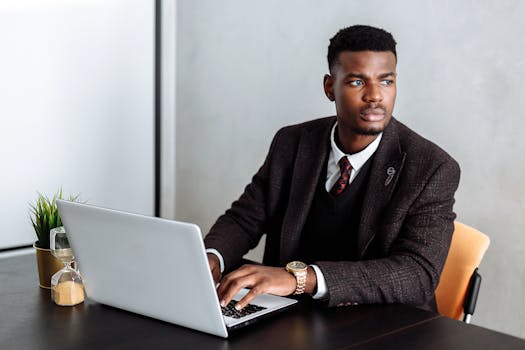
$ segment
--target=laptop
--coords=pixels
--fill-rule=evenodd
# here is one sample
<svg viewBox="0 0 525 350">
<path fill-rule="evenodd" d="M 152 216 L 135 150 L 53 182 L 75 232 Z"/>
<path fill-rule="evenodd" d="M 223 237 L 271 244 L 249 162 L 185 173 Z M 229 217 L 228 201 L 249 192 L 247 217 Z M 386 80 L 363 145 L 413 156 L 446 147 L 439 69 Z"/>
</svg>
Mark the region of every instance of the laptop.
<svg viewBox="0 0 525 350">
<path fill-rule="evenodd" d="M 82 276 L 87 297 L 97 302 L 171 323 L 226 338 L 231 330 L 240 328 L 276 311 L 285 309 L 298 301 L 293 299 L 265 294 L 257 297 L 239 313 L 234 308 L 221 308 L 209 266 L 200 229 L 197 225 L 130 213 L 62 200 L 57 200 L 58 209 Z M 249 290 L 243 289 L 233 299 L 238 301 Z"/>
</svg>

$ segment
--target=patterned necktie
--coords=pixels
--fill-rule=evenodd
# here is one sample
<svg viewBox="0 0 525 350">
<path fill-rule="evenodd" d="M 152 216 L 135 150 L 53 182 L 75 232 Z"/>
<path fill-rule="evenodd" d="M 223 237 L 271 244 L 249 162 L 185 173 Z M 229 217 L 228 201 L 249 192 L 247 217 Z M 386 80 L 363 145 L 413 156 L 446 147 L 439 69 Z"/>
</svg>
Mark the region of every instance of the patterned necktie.
<svg viewBox="0 0 525 350">
<path fill-rule="evenodd" d="M 346 156 L 343 156 L 339 161 L 340 170 L 341 172 L 340 176 L 337 181 L 333 186 L 330 192 L 333 196 L 337 196 L 343 192 L 347 186 L 349 182 L 350 176 L 350 172 L 352 167 Z"/>
</svg>

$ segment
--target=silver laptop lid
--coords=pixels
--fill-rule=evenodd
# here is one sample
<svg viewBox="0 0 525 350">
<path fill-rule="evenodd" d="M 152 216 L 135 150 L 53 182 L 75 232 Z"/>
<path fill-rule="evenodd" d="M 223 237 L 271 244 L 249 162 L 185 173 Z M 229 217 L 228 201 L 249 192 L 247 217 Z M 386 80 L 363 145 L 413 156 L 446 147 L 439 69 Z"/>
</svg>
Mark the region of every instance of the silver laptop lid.
<svg viewBox="0 0 525 350">
<path fill-rule="evenodd" d="M 89 298 L 98 302 L 183 326 L 224 337 L 228 335 L 221 311 L 207 259 L 200 230 L 196 225 L 129 213 L 61 200 L 57 200 L 58 208 L 85 284 L 86 293 Z"/>
</svg>

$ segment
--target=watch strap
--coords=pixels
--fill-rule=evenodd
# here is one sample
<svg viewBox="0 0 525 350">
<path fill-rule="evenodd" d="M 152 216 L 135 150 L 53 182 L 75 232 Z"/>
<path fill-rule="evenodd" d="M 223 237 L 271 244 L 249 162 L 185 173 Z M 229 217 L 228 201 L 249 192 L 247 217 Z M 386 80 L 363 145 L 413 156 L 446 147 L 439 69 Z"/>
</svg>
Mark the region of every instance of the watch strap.
<svg viewBox="0 0 525 350">
<path fill-rule="evenodd" d="M 294 294 L 295 295 L 303 294 L 305 290 L 306 284 L 307 271 L 302 271 L 300 272 L 294 272 L 295 277 L 297 282 L 296 287 Z"/>
</svg>

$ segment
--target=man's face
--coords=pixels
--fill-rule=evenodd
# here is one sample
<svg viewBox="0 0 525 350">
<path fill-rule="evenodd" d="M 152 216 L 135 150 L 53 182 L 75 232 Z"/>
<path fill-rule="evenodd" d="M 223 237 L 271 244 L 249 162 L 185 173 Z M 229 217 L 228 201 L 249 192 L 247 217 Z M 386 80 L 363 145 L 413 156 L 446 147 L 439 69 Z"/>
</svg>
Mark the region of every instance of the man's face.
<svg viewBox="0 0 525 350">
<path fill-rule="evenodd" d="M 394 106 L 396 94 L 396 58 L 392 52 L 388 51 L 375 52 L 371 51 L 359 51 L 355 52 L 346 51 L 339 54 L 338 61 L 333 68 L 332 75 L 326 75 L 324 79 L 324 87 L 326 95 L 330 100 L 335 101 L 339 127 L 353 135 L 375 135 L 383 131 L 390 121 Z"/>
</svg>

